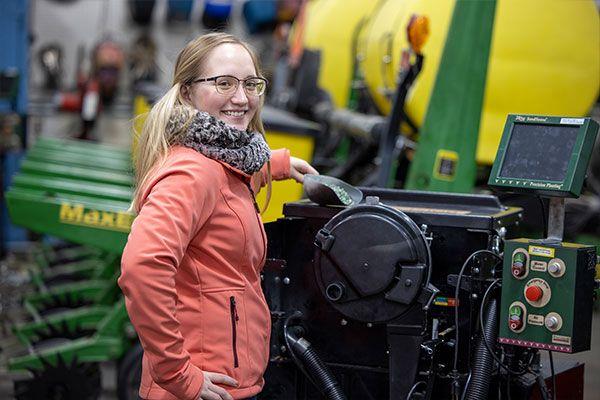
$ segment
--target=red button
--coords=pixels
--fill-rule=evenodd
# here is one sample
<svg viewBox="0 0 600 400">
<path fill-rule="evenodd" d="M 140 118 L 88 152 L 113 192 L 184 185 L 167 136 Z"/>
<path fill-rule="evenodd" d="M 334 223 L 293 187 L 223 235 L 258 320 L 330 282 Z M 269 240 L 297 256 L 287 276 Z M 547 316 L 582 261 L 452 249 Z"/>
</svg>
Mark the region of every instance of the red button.
<svg viewBox="0 0 600 400">
<path fill-rule="evenodd" d="M 526 269 L 521 266 L 517 266 L 513 264 L 512 269 L 512 275 L 518 278 L 524 275 Z"/>
<path fill-rule="evenodd" d="M 523 323 L 522 319 L 518 316 L 511 316 L 509 319 L 509 323 L 510 329 L 514 331 L 518 330 L 522 327 Z"/>
<path fill-rule="evenodd" d="M 541 299 L 543 295 L 543 290 L 538 286 L 531 286 L 526 289 L 525 294 L 526 298 L 531 302 L 535 302 Z"/>
</svg>

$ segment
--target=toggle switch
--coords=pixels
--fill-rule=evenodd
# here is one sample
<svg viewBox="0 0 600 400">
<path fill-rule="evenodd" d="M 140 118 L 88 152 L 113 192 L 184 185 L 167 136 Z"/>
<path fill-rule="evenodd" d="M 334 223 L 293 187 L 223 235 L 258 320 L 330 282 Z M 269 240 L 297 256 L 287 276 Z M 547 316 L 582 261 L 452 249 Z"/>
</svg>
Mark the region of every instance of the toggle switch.
<svg viewBox="0 0 600 400">
<path fill-rule="evenodd" d="M 523 279 L 527 274 L 527 266 L 528 256 L 526 252 L 522 249 L 517 249 L 513 254 L 512 258 L 511 271 L 512 275 L 517 279 Z"/>
<path fill-rule="evenodd" d="M 524 330 L 525 326 L 525 322 L 526 312 L 525 307 L 522 303 L 518 302 L 514 302 L 509 309 L 509 319 L 508 323 L 511 330 L 518 333 Z"/>
</svg>

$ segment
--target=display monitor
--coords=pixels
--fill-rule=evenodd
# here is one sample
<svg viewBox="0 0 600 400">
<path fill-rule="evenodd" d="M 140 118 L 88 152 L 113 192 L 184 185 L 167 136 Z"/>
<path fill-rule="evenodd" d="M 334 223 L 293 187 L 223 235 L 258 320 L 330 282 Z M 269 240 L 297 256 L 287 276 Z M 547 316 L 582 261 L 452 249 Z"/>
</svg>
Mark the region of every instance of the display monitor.
<svg viewBox="0 0 600 400">
<path fill-rule="evenodd" d="M 528 192 L 534 194 L 558 197 L 578 197 L 580 193 L 594 143 L 598 130 L 598 123 L 588 118 L 572 118 L 525 115 L 508 115 L 504 130 L 490 176 L 488 184 L 498 190 L 514 192 Z"/>
</svg>

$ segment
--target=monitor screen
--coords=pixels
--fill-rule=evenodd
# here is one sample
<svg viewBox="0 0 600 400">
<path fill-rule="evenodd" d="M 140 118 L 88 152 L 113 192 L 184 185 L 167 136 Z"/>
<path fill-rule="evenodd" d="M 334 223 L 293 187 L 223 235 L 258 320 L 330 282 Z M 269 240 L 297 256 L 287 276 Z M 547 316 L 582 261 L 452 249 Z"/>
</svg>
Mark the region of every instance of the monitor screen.
<svg viewBox="0 0 600 400">
<path fill-rule="evenodd" d="M 572 153 L 578 134 L 580 126 L 519 124 L 515 122 L 512 131 L 500 172 L 498 177 L 562 182 L 565 178 Z"/>
</svg>

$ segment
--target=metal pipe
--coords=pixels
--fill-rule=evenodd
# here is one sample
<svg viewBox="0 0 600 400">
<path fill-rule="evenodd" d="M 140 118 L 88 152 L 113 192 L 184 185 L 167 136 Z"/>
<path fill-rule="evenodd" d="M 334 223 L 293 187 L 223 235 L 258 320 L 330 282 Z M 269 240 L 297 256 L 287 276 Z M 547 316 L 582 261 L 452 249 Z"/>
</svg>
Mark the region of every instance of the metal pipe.
<svg viewBox="0 0 600 400">
<path fill-rule="evenodd" d="M 554 241 L 561 242 L 563 238 L 564 230 L 565 201 L 565 199 L 561 197 L 559 198 L 552 197 L 549 203 L 548 228 L 548 241 Z"/>
</svg>

